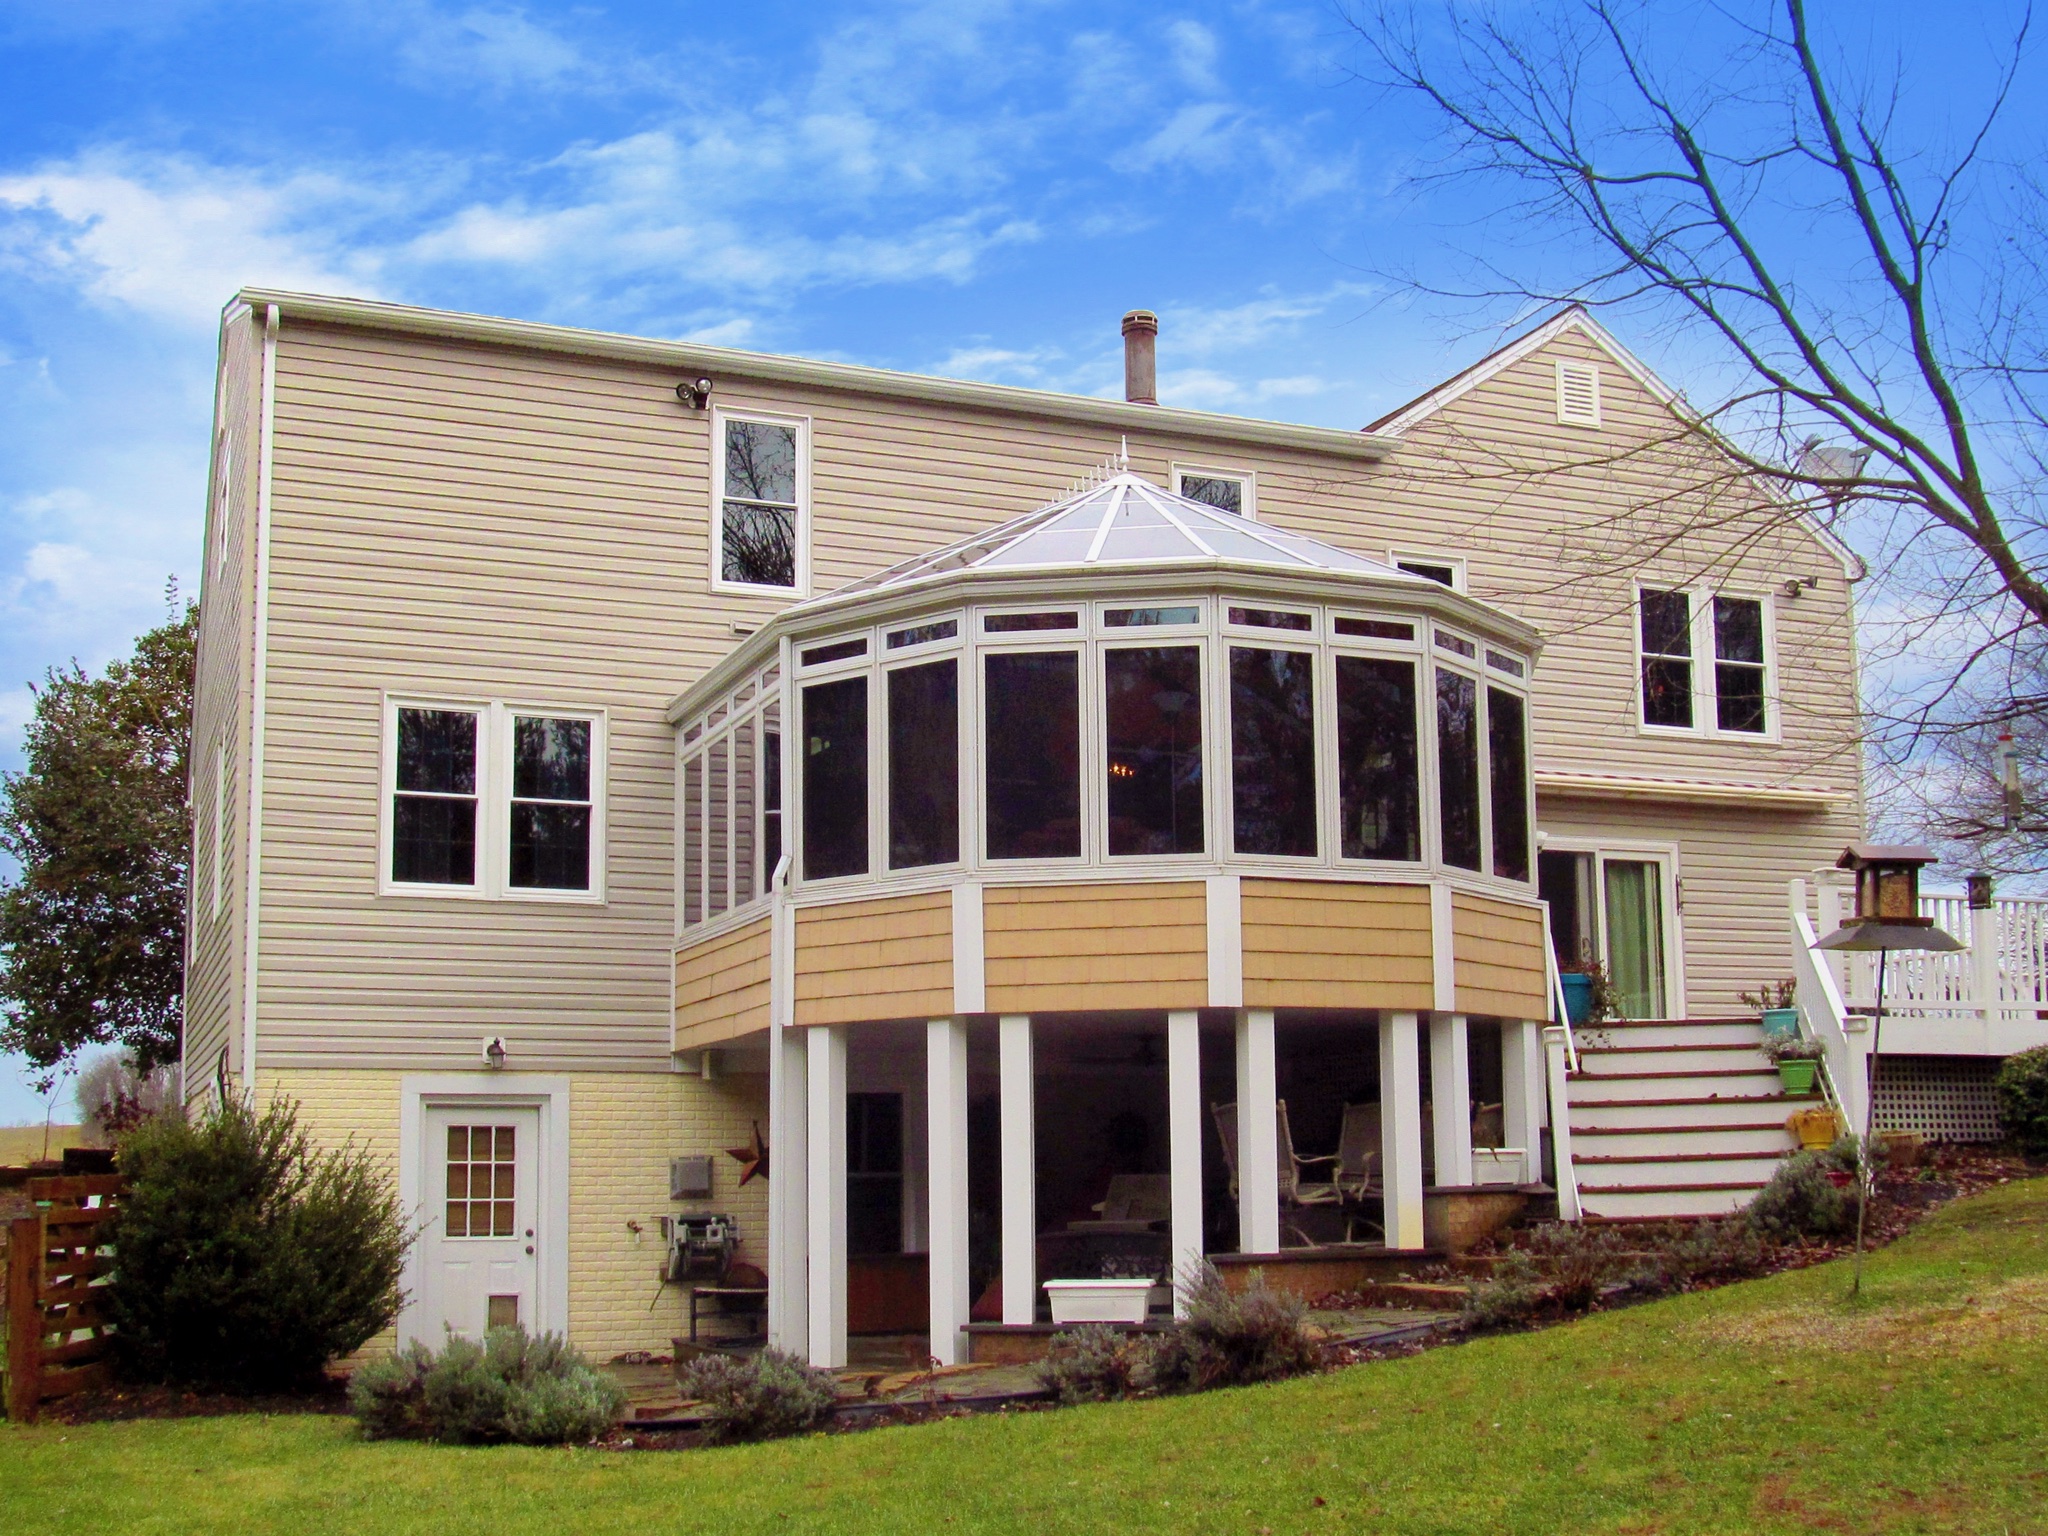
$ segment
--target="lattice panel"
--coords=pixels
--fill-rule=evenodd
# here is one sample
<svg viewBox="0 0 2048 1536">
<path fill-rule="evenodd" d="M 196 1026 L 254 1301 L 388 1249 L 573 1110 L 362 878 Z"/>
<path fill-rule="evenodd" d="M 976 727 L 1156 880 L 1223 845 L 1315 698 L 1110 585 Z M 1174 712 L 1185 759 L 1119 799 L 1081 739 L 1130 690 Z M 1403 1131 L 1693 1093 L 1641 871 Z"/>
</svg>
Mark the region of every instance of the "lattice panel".
<svg viewBox="0 0 2048 1536">
<path fill-rule="evenodd" d="M 1913 1131 L 1935 1141 L 1996 1141 L 2000 1136 L 1993 1086 L 2000 1061 L 1993 1057 L 1886 1056 L 1877 1061 L 1874 1114 L 1876 1129 Z"/>
</svg>

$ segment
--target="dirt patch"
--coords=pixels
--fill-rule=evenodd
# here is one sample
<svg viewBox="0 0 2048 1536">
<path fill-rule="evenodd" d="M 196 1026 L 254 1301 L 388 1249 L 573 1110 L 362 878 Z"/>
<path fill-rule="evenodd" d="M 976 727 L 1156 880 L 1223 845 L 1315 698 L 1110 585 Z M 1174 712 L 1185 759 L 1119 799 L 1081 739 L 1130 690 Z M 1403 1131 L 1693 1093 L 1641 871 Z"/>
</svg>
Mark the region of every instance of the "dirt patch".
<svg viewBox="0 0 2048 1536">
<path fill-rule="evenodd" d="M 1705 1319 L 1688 1327 L 1687 1332 L 1704 1339 L 1756 1348 L 1878 1353 L 1911 1356 L 1951 1356 L 1965 1348 L 1985 1349 L 2011 1344 L 2048 1342 L 2048 1276 L 2033 1275 L 1997 1283 L 1946 1306 L 1874 1309 L 1866 1312 L 1783 1309 L 1731 1318 Z"/>
<path fill-rule="evenodd" d="M 330 1376 L 318 1387 L 296 1393 L 245 1395 L 196 1391 L 160 1386 L 128 1386 L 77 1394 L 44 1404 L 40 1421 L 73 1424 L 139 1419 L 189 1418 L 246 1414 L 342 1414 L 348 1411 L 345 1378 Z"/>
</svg>

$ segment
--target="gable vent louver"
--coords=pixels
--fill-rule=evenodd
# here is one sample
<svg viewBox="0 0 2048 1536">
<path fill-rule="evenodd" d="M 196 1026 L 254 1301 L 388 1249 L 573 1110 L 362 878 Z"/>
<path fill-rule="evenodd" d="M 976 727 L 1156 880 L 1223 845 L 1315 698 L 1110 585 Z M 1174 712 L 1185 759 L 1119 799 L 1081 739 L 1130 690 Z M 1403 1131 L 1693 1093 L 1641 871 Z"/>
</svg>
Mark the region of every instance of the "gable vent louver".
<svg viewBox="0 0 2048 1536">
<path fill-rule="evenodd" d="M 1557 418 L 1561 424 L 1591 427 L 1601 426 L 1600 369 L 1592 364 L 1559 361 L 1556 366 Z"/>
</svg>

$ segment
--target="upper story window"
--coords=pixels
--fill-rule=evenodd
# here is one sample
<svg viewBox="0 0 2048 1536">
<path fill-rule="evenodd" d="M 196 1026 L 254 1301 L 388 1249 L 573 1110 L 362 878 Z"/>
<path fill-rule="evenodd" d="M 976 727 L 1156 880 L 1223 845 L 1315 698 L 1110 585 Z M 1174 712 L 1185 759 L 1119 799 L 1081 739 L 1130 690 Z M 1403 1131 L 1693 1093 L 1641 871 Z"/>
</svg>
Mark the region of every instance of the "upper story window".
<svg viewBox="0 0 2048 1536">
<path fill-rule="evenodd" d="M 1389 552 L 1391 561 L 1398 569 L 1433 581 L 1459 592 L 1467 591 L 1466 561 L 1462 557 L 1429 552 L 1394 550 Z"/>
<path fill-rule="evenodd" d="M 1556 406 L 1557 420 L 1562 424 L 1596 428 L 1602 425 L 1601 372 L 1596 364 L 1559 360 L 1555 368 Z"/>
<path fill-rule="evenodd" d="M 1174 489 L 1178 494 L 1234 515 L 1255 517 L 1254 480 L 1250 473 L 1192 467 L 1174 466 Z"/>
<path fill-rule="evenodd" d="M 718 583 L 740 588 L 801 591 L 807 578 L 808 431 L 806 422 L 796 418 L 746 417 L 715 412 L 719 449 L 716 458 L 714 553 Z"/>
<path fill-rule="evenodd" d="M 383 870 L 385 891 L 502 897 L 595 897 L 600 888 L 603 720 L 600 714 L 529 710 L 497 703 L 466 705 L 398 702 L 387 707 L 388 802 Z"/>
<path fill-rule="evenodd" d="M 1767 606 L 1758 598 L 1644 587 L 1639 593 L 1639 635 L 1643 725 L 1653 727 L 1755 736 L 1766 734 L 1770 727 Z M 1710 667 L 1695 664 L 1701 657 L 1711 657 Z"/>
</svg>

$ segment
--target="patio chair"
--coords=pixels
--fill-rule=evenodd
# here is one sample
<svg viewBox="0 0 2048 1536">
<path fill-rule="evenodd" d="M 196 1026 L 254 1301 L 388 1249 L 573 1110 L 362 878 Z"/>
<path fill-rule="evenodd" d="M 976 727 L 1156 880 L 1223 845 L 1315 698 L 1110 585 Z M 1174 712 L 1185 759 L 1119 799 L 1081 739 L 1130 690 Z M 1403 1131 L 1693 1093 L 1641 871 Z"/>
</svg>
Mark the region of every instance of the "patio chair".
<svg viewBox="0 0 2048 1536">
<path fill-rule="evenodd" d="M 1120 1174 L 1111 1176 L 1104 1200 L 1090 1207 L 1097 1213 L 1097 1219 L 1068 1221 L 1067 1228 L 1070 1232 L 1119 1232 L 1132 1233 L 1150 1231 L 1155 1223 L 1170 1220 L 1172 1214 L 1170 1176 L 1163 1174 Z"/>
<path fill-rule="evenodd" d="M 1312 1166 L 1337 1163 L 1336 1154 L 1301 1157 L 1294 1149 L 1287 1105 L 1285 1100 L 1276 1100 L 1276 1166 L 1279 1202 L 1282 1209 L 1341 1204 L 1341 1196 L 1334 1182 L 1303 1183 L 1302 1172 Z M 1212 1104 L 1212 1113 L 1223 1148 L 1229 1173 L 1230 1198 L 1238 1198 L 1240 1165 L 1236 1103 Z M 1305 1246 L 1320 1246 L 1296 1225 L 1290 1224 L 1290 1229 Z"/>
</svg>

